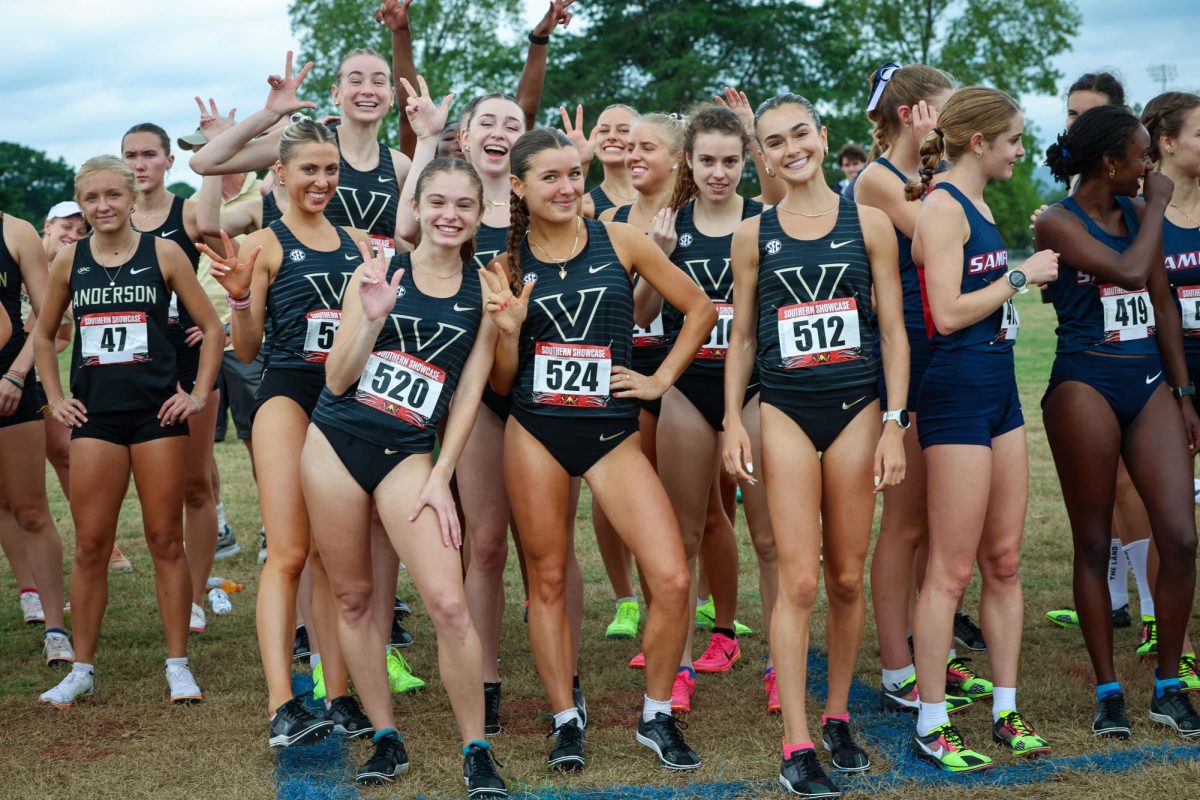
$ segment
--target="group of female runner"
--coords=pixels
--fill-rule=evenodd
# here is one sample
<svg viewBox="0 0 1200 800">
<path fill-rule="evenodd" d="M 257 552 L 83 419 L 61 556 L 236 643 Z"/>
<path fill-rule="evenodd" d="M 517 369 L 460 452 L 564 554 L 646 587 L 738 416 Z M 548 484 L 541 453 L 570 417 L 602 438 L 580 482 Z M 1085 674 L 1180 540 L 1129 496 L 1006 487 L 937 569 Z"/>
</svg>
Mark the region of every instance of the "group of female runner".
<svg viewBox="0 0 1200 800">
<path fill-rule="evenodd" d="M 569 21 L 571 0 L 556 0 L 530 36 L 530 55 L 516 100 L 497 92 L 472 99 L 453 123 L 412 65 L 407 2 L 385 0 L 376 17 L 393 31 L 394 61 L 354 49 L 337 67 L 334 128 L 294 114 L 314 106 L 297 98 L 311 65 L 270 77 L 266 104 L 241 122 L 201 126 L 209 140 L 189 163 L 206 178 L 205 205 L 171 196 L 164 188 L 170 137 L 149 123 L 132 126 L 121 141 L 121 157 L 93 157 L 77 172 L 77 212 L 47 220 L 47 243 L 26 224 L 3 216 L 0 459 L 11 557 L 39 590 L 46 624 L 46 661 L 75 663 L 42 700 L 64 708 L 93 692 L 92 664 L 108 591 L 105 574 L 130 471 L 137 484 L 169 657 L 165 663 L 171 701 L 203 698 L 186 656 L 188 628 L 204 627 L 200 600 L 216 548 L 212 477 L 214 394 L 226 333 L 194 270 L 205 253 L 231 312 L 228 336 L 239 360 L 269 353 L 254 408 L 252 451 L 269 554 L 259 586 L 258 631 L 272 748 L 308 744 L 333 733 L 373 739 L 357 780 L 390 782 L 410 765 L 390 703 L 388 646 L 398 565 L 402 560 L 437 631 L 440 669 L 463 743 L 463 776 L 472 797 L 507 797 L 488 739 L 502 730 L 498 649 L 504 599 L 502 576 L 510 526 L 519 547 L 533 656 L 554 713 L 548 767 L 574 771 L 585 766 L 587 707 L 580 681 L 581 579 L 573 551 L 575 505 L 585 480 L 593 498 L 594 526 L 618 606 L 608 634 L 635 637 L 642 617 L 632 580 L 635 562 L 645 604 L 644 649 L 629 665 L 646 671 L 635 737 L 671 770 L 700 767 L 675 714 L 691 710 L 698 672 L 726 672 L 739 660 L 736 545 L 729 498 L 740 488 L 759 565 L 772 659 L 763 679 L 768 711 L 783 713 L 780 785 L 798 797 L 831 797 L 839 793 L 816 755 L 806 709 L 808 634 L 818 586 L 825 579 L 829 691 L 820 736 L 837 772 L 871 768 L 869 753 L 856 740 L 848 704 L 862 635 L 865 566 L 876 494 L 885 498 L 872 575 L 884 708 L 918 713 L 912 750 L 946 771 L 979 771 L 993 760 L 968 746 L 947 716 L 991 695 L 994 740 L 1018 757 L 1051 750 L 1016 707 L 1017 667 L 1023 626 L 1019 560 L 1029 479 L 1023 414 L 1012 359 L 1020 322 L 1014 295 L 1043 286 L 1059 317 L 1058 352 L 1042 408 L 1074 536 L 1078 617 L 1098 681 L 1094 733 L 1128 736 L 1124 697 L 1113 671 L 1107 576 L 1119 463 L 1126 471 L 1158 561 L 1153 560 L 1157 669 L 1150 717 L 1190 737 L 1200 731 L 1186 692 L 1200 684 L 1186 640 L 1195 576 L 1189 458 L 1200 444 L 1193 380 L 1200 369 L 1200 96 L 1167 92 L 1146 105 L 1141 121 L 1119 103 L 1099 103 L 1076 118 L 1047 152 L 1047 164 L 1074 191 L 1035 218 L 1038 251 L 1018 268 L 983 197 L 1023 156 L 1023 119 L 1016 102 L 989 88 L 958 88 L 948 74 L 924 65 L 883 65 L 870 77 L 867 116 L 875 128 L 870 162 L 847 193 L 829 187 L 829 140 L 814 104 L 782 93 L 753 108 L 733 89 L 684 117 L 605 108 L 590 137 L 563 111 L 565 131 L 532 127 L 553 30 Z M 74 651 L 62 622 L 61 548 L 50 520 L 40 464 L 48 439 L 30 376 L 35 354 L 48 412 L 70 434 Z M 307 568 L 313 607 L 307 612 L 328 713 L 312 711 L 292 693 L 291 666 L 297 595 Z M 993 681 L 977 677 L 954 652 L 955 618 L 976 563 Z M 220 175 L 270 169 L 276 187 L 253 208 L 218 209 Z M 56 335 L 68 310 L 74 328 L 68 395 L 58 380 Z M 698 594 L 712 595 L 712 634 L 702 656 L 692 658 Z M 402 97 L 404 153 L 379 141 L 390 110 Z M 764 191 L 758 199 L 737 194 L 752 157 Z M 18 306 L 23 283 L 38 322 L 27 340 Z M 585 193 L 584 174 L 597 157 L 604 182 Z M 61 218 L 81 218 L 51 244 L 50 226 Z"/>
</svg>

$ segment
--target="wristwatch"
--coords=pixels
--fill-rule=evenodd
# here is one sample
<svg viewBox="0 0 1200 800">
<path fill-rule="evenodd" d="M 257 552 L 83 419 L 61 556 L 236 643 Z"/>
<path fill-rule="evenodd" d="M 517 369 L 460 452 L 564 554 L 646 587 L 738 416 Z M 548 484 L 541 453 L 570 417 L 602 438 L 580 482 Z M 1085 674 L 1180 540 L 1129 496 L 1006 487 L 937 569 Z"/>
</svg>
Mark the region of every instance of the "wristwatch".
<svg viewBox="0 0 1200 800">
<path fill-rule="evenodd" d="M 1028 290 L 1028 279 L 1024 271 L 1018 268 L 1008 271 L 1006 275 L 1007 280 L 1010 286 L 1019 293 L 1026 293 Z"/>
<path fill-rule="evenodd" d="M 1187 384 L 1189 385 L 1178 387 L 1172 387 L 1172 395 L 1177 399 L 1181 399 L 1184 397 L 1194 397 L 1196 394 L 1196 387 L 1192 384 Z"/>
<path fill-rule="evenodd" d="M 901 408 L 901 410 L 884 412 L 882 416 L 882 422 L 885 426 L 888 421 L 895 421 L 901 429 L 908 429 L 911 424 L 908 411 Z"/>
</svg>

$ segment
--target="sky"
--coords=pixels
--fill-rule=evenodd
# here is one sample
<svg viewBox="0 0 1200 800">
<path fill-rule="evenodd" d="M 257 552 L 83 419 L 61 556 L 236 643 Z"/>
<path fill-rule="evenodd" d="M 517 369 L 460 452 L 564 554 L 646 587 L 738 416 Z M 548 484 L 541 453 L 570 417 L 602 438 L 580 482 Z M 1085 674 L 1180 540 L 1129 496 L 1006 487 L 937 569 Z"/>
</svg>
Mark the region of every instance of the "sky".
<svg viewBox="0 0 1200 800">
<path fill-rule="evenodd" d="M 208 0 L 164 6 L 141 0 L 110 0 L 104 3 L 51 4 L 34 0 L 0 0 L 6 35 L 0 54 L 0 104 L 9 111 L 0 118 L 0 141 L 17 142 L 65 159 L 73 168 L 90 156 L 117 151 L 121 134 L 136 122 L 154 121 L 175 137 L 195 130 L 197 115 L 193 96 L 216 97 L 223 110 L 236 106 L 242 116 L 260 107 L 266 95 L 266 76 L 282 70 L 285 50 L 298 47 L 287 17 L 287 0 Z M 1144 0 L 1133 5 L 1126 0 L 1077 0 L 1084 20 L 1072 51 L 1056 58 L 1053 65 L 1064 75 L 1058 95 L 1022 97 L 1026 116 L 1045 135 L 1060 129 L 1065 112 L 1065 88 L 1080 73 L 1106 67 L 1116 68 L 1125 80 L 1130 99 L 1144 102 L 1161 89 L 1146 72 L 1148 64 L 1173 63 L 1179 75 L 1167 88 L 1200 88 L 1200 50 L 1194 43 L 1200 26 L 1200 4 Z M 530 26 L 545 10 L 545 0 L 524 0 Z M 181 158 L 169 179 L 199 183 Z"/>
</svg>

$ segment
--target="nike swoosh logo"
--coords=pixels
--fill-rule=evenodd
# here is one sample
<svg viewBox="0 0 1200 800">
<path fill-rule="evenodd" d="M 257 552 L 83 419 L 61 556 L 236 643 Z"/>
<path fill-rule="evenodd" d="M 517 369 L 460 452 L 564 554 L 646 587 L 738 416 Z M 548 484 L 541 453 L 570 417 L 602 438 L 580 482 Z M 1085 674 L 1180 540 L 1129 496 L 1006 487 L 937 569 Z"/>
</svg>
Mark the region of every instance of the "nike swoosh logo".
<svg viewBox="0 0 1200 800">
<path fill-rule="evenodd" d="M 848 410 L 859 403 L 866 399 L 866 396 L 864 396 L 850 403 L 842 402 L 842 410 Z"/>
<path fill-rule="evenodd" d="M 130 275 L 136 275 L 146 271 L 153 268 L 147 267 L 145 268 L 135 269 L 131 269 Z"/>
<path fill-rule="evenodd" d="M 467 306 L 461 306 L 456 303 L 453 306 L 454 311 L 459 312 L 464 312 L 473 310 L 473 307 Z"/>
<path fill-rule="evenodd" d="M 394 181 L 394 177 L 376 176 L 379 183 Z"/>
<path fill-rule="evenodd" d="M 385 448 L 384 453 L 389 456 L 399 454 L 400 451 L 387 448 Z"/>
<path fill-rule="evenodd" d="M 1148 376 L 1145 380 L 1145 384 L 1149 385 L 1162 375 L 1162 371 L 1161 370 L 1153 376 Z"/>
<path fill-rule="evenodd" d="M 354 261 L 359 259 L 359 256 L 347 254 L 344 254 L 344 258 L 347 260 Z"/>
<path fill-rule="evenodd" d="M 174 229 L 170 231 L 163 231 L 160 236 L 163 238 L 171 237 L 170 236 L 178 231 L 178 229 Z"/>
<path fill-rule="evenodd" d="M 847 240 L 840 242 L 831 242 L 830 246 L 832 250 L 833 249 L 838 249 L 846 245 L 853 243 L 854 240 Z"/>
<path fill-rule="evenodd" d="M 610 266 L 611 262 L 599 266 L 593 267 L 589 267 L 589 273 L 594 274 L 600 271 L 608 266 Z"/>
<path fill-rule="evenodd" d="M 622 431 L 615 434 L 609 435 L 608 436 L 602 435 L 599 436 L 599 440 L 602 442 L 606 442 L 611 441 L 616 438 L 624 434 L 626 431 Z"/>
</svg>

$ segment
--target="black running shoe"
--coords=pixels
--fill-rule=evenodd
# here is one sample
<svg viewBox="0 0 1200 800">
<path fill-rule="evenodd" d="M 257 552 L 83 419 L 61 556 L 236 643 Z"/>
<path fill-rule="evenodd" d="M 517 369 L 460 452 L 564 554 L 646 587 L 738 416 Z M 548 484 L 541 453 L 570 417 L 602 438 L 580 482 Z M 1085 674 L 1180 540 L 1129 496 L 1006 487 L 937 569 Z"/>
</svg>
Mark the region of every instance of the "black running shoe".
<svg viewBox="0 0 1200 800">
<path fill-rule="evenodd" d="M 555 737 L 555 743 L 548 757 L 547 766 L 558 771 L 567 772 L 582 770 L 585 766 L 584 751 L 585 738 L 583 729 L 574 719 L 560 726 L 548 735 Z"/>
<path fill-rule="evenodd" d="M 1098 701 L 1096 713 L 1091 727 L 1093 735 L 1124 740 L 1130 738 L 1130 729 L 1125 706 L 1125 697 L 1122 691 L 1107 695 Z"/>
<path fill-rule="evenodd" d="M 1129 628 L 1132 624 L 1132 620 L 1130 612 L 1129 605 L 1126 604 L 1121 607 L 1112 611 L 1112 623 L 1114 629 L 1121 628 Z"/>
<path fill-rule="evenodd" d="M 957 645 L 976 652 L 987 651 L 987 645 L 982 632 L 969 615 L 960 610 L 955 612 L 954 623 L 954 641 Z"/>
<path fill-rule="evenodd" d="M 358 770 L 355 781 L 360 785 L 390 783 L 394 781 L 395 777 L 407 771 L 410 765 L 407 753 L 399 736 L 393 733 L 374 741 L 374 753 Z"/>
<path fill-rule="evenodd" d="M 274 748 L 311 744 L 327 737 L 335 725 L 332 721 L 316 717 L 306 709 L 299 698 L 293 698 L 278 708 L 269 728 L 269 745 Z"/>
<path fill-rule="evenodd" d="M 414 641 L 413 637 L 400 623 L 401 616 L 397 613 L 394 613 L 390 637 L 389 646 L 399 648 L 405 648 L 411 646 Z"/>
<path fill-rule="evenodd" d="M 700 767 L 701 761 L 699 757 L 684 741 L 680 728 L 686 728 L 686 724 L 669 714 L 658 712 L 652 721 L 639 720 L 635 738 L 637 742 L 653 750 L 657 755 L 661 765 L 670 770 L 678 771 L 691 770 Z"/>
<path fill-rule="evenodd" d="M 406 617 L 412 614 L 411 607 L 401 598 L 397 595 L 394 602 L 394 612 L 402 617 Z"/>
<path fill-rule="evenodd" d="M 1161 695 L 1155 694 L 1151 701 L 1149 715 L 1152 720 L 1171 727 L 1184 737 L 1188 738 L 1200 735 L 1200 717 L 1192 706 L 1189 696 L 1176 685 L 1164 690 Z"/>
<path fill-rule="evenodd" d="M 327 715 L 328 719 L 333 723 L 333 732 L 353 739 L 373 735 L 374 729 L 355 698 L 349 695 L 345 695 L 332 700 Z"/>
<path fill-rule="evenodd" d="M 304 625 L 299 625 L 296 630 L 293 648 L 293 661 L 298 662 L 303 661 L 309 658 L 311 654 L 310 644 L 306 629 Z"/>
<path fill-rule="evenodd" d="M 782 759 L 778 782 L 789 794 L 805 798 L 832 798 L 841 796 L 840 790 L 824 772 L 813 749 L 805 749 L 796 752 L 789 758 Z"/>
<path fill-rule="evenodd" d="M 854 740 L 849 723 L 836 719 L 830 719 L 822 725 L 822 739 L 825 749 L 831 753 L 833 765 L 837 770 L 844 772 L 861 772 L 869 769 L 870 762 L 866 752 Z"/>
<path fill-rule="evenodd" d="M 579 687 L 573 687 L 572 693 L 575 706 L 580 716 L 581 727 L 586 729 L 588 716 L 586 699 L 584 695 L 583 690 Z"/>
<path fill-rule="evenodd" d="M 490 748 L 473 742 L 468 748 L 464 758 L 464 779 L 469 791 L 468 800 L 481 800 L 485 798 L 508 798 L 506 786 L 495 767 L 496 763 Z"/>
<path fill-rule="evenodd" d="M 485 719 L 485 735 L 490 737 L 501 733 L 503 729 L 500 720 L 501 694 L 501 682 L 484 683 Z"/>
</svg>

